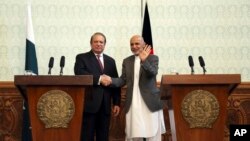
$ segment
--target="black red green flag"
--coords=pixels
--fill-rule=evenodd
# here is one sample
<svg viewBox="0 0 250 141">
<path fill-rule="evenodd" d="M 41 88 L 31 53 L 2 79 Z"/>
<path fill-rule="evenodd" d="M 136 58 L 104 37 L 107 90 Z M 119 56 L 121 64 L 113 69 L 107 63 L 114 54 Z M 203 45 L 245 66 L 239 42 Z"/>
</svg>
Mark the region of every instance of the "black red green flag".
<svg viewBox="0 0 250 141">
<path fill-rule="evenodd" d="M 148 6 L 147 3 L 146 3 L 144 15 L 143 24 L 142 33 L 142 37 L 143 37 L 146 44 L 151 45 L 152 49 L 151 47 L 151 51 L 150 54 L 154 54 L 153 45 L 152 37 L 151 28 L 150 19 L 148 10 Z"/>
</svg>

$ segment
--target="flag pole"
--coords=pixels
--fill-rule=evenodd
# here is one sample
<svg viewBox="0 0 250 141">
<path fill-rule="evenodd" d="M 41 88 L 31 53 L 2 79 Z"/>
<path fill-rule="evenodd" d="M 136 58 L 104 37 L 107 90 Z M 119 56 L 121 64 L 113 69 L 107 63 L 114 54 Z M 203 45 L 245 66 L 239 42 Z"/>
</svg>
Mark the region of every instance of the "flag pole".
<svg viewBox="0 0 250 141">
<path fill-rule="evenodd" d="M 148 1 L 146 0 L 147 1 L 141 0 L 141 34 L 143 30 L 143 27 L 144 18 L 145 12 L 144 14 L 145 11 L 145 3 Z"/>
<path fill-rule="evenodd" d="M 143 19 L 143 0 L 141 0 L 141 19 Z"/>
</svg>

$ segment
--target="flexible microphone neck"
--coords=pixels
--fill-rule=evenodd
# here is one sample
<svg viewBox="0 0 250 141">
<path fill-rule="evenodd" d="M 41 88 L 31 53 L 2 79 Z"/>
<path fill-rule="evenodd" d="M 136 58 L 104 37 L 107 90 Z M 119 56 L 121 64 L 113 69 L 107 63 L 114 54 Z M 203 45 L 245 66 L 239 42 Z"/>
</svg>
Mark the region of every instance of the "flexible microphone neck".
<svg viewBox="0 0 250 141">
<path fill-rule="evenodd" d="M 192 66 L 191 68 L 191 74 L 193 75 L 194 74 L 194 70 Z"/>
<path fill-rule="evenodd" d="M 49 68 L 48 74 L 51 75 L 51 68 Z"/>
<path fill-rule="evenodd" d="M 203 69 L 203 74 L 207 73 L 206 72 L 206 70 L 204 66 L 202 67 Z"/>
<path fill-rule="evenodd" d="M 60 71 L 60 75 L 63 75 L 63 67 L 61 67 Z"/>
</svg>

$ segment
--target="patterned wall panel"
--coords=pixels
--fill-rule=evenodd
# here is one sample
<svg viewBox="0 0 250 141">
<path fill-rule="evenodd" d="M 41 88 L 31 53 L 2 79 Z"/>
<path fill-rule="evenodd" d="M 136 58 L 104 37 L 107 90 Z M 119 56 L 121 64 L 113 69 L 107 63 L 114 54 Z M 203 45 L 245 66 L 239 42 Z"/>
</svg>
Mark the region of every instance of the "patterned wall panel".
<svg viewBox="0 0 250 141">
<path fill-rule="evenodd" d="M 22 120 L 22 114 L 23 100 L 18 91 L 13 84 L 13 82 L 0 82 L 0 141 L 21 141 Z"/>
<path fill-rule="evenodd" d="M 161 73 L 168 73 L 174 70 L 180 73 L 190 73 L 191 71 L 188 65 L 188 56 L 190 55 L 194 56 L 195 72 L 199 74 L 202 73 L 202 69 L 199 64 L 198 56 L 202 56 L 204 57 L 208 73 L 241 73 L 243 81 L 246 81 L 250 79 L 249 70 L 249 61 L 250 56 L 248 52 L 250 48 L 249 43 L 249 1 L 245 0 L 238 1 L 228 0 L 217 1 L 213 0 L 212 1 L 204 0 L 191 0 L 187 1 L 183 0 L 178 1 L 172 0 L 161 0 L 156 3 L 152 1 L 149 1 L 151 6 L 150 9 L 152 25 L 152 30 L 155 44 L 156 53 L 161 57 L 160 68 Z"/>
<path fill-rule="evenodd" d="M 233 0 L 174 0 L 147 0 L 148 4 L 155 52 L 160 58 L 160 66 L 158 80 L 160 80 L 162 74 L 167 74 L 174 71 L 184 74 L 190 73 L 190 69 L 188 65 L 188 55 L 194 56 L 194 68 L 196 74 L 203 73 L 198 61 L 198 56 L 203 56 L 207 69 L 207 73 L 241 73 L 243 81 L 250 81 L 250 67 L 249 63 L 250 55 L 250 0 L 244 0 L 237 1 Z M 112 56 L 116 59 L 119 73 L 121 73 L 121 66 L 123 58 L 131 54 L 129 47 L 129 39 L 134 34 L 141 34 L 142 23 L 141 12 L 146 0 L 135 0 L 131 1 L 127 0 L 58 0 L 32 0 L 32 14 L 39 69 L 40 74 L 47 74 L 48 70 L 48 61 L 52 55 L 55 59 L 55 63 L 51 74 L 58 75 L 60 70 L 59 66 L 60 58 L 63 54 L 66 58 L 66 62 L 64 74 L 73 74 L 73 68 L 76 54 L 90 50 L 89 40 L 91 35 L 97 31 L 103 32 L 107 37 L 107 43 L 105 53 Z M 6 0 L 0 2 L 0 80 L 13 80 L 13 75 L 18 74 L 23 74 L 24 66 L 26 27 L 26 6 L 27 0 Z"/>
</svg>

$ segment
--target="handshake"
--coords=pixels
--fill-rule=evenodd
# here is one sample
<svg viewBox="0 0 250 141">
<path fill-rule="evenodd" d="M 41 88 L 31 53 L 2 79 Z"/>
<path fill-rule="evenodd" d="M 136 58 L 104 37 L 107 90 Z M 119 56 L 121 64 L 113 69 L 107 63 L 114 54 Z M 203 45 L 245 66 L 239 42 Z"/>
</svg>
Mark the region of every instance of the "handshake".
<svg viewBox="0 0 250 141">
<path fill-rule="evenodd" d="M 102 77 L 101 78 L 100 83 L 105 86 L 109 86 L 112 82 L 112 80 L 110 76 L 104 74 L 100 76 Z"/>
</svg>

